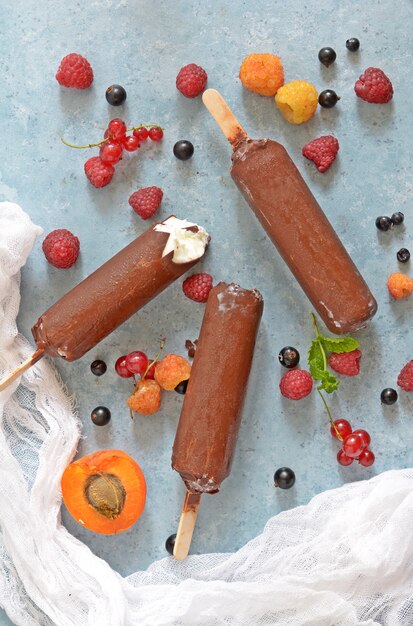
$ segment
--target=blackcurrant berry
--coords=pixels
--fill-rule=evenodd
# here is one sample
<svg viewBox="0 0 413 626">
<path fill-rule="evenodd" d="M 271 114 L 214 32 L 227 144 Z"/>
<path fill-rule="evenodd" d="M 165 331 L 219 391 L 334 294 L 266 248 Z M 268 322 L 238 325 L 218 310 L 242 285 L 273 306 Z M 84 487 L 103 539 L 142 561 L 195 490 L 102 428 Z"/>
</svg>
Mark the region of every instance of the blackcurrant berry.
<svg viewBox="0 0 413 626">
<path fill-rule="evenodd" d="M 318 103 L 324 108 L 333 108 L 340 99 L 341 98 L 337 96 L 336 92 L 330 89 L 326 89 L 319 94 Z"/>
<path fill-rule="evenodd" d="M 382 231 L 388 231 L 393 225 L 393 223 L 390 217 L 386 216 L 379 216 L 378 218 L 377 216 L 375 223 L 377 228 Z"/>
<path fill-rule="evenodd" d="M 165 547 L 167 551 L 170 555 L 173 555 L 173 552 L 175 544 L 176 538 L 176 534 L 173 534 L 167 538 L 165 545 Z"/>
<path fill-rule="evenodd" d="M 186 140 L 181 140 L 176 142 L 173 148 L 173 152 L 176 158 L 183 161 L 187 160 L 193 156 L 194 150 L 194 146 L 190 141 Z"/>
<path fill-rule="evenodd" d="M 404 263 L 408 262 L 410 258 L 410 254 L 409 250 L 405 248 L 401 248 L 397 253 L 397 260 L 402 263 Z"/>
<path fill-rule="evenodd" d="M 289 369 L 296 367 L 298 365 L 300 358 L 300 354 L 296 348 L 289 346 L 285 346 L 287 347 L 283 347 L 279 353 L 278 357 L 280 364 Z"/>
<path fill-rule="evenodd" d="M 107 371 L 107 367 L 106 363 L 102 360 L 97 360 L 93 361 L 90 367 L 93 374 L 97 376 L 101 376 Z"/>
<path fill-rule="evenodd" d="M 107 425 L 111 418 L 111 414 L 110 410 L 106 407 L 102 406 L 98 406 L 92 411 L 91 416 L 92 422 L 98 426 L 102 426 Z"/>
<path fill-rule="evenodd" d="M 391 220 L 394 225 L 399 225 L 403 223 L 404 219 L 404 214 L 401 212 L 395 212 L 397 213 L 393 213 L 391 217 Z"/>
<path fill-rule="evenodd" d="M 178 393 L 182 395 L 184 395 L 186 392 L 189 380 L 190 379 L 188 379 L 181 382 L 176 386 L 174 390 Z"/>
<path fill-rule="evenodd" d="M 329 67 L 336 59 L 336 52 L 330 47 L 324 47 L 319 51 L 318 56 L 318 58 L 321 63 L 327 67 Z"/>
<path fill-rule="evenodd" d="M 391 405 L 395 403 L 396 402 L 398 398 L 398 394 L 396 390 L 392 388 L 386 388 L 382 390 L 380 398 L 382 403 L 387 405 Z"/>
<path fill-rule="evenodd" d="M 360 41 L 356 38 L 349 38 L 346 42 L 346 48 L 350 51 L 355 52 L 359 49 L 360 45 Z"/>
<path fill-rule="evenodd" d="M 113 106 L 118 106 L 122 105 L 125 101 L 127 96 L 126 90 L 120 85 L 114 84 L 107 88 L 105 95 L 108 103 Z"/>
<path fill-rule="evenodd" d="M 291 468 L 285 467 L 277 469 L 274 475 L 274 486 L 283 489 L 290 489 L 294 485 L 295 481 L 295 474 Z"/>
</svg>

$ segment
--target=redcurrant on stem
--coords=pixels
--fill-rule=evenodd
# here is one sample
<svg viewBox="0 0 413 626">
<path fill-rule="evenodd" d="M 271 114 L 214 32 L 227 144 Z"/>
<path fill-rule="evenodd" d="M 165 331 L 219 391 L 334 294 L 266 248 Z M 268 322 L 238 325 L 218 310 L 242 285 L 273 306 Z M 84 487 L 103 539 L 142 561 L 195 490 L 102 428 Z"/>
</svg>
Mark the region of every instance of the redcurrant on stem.
<svg viewBox="0 0 413 626">
<path fill-rule="evenodd" d="M 317 386 L 317 391 L 322 399 L 323 402 L 327 412 L 331 425 L 331 426 L 334 430 L 339 441 L 343 441 L 343 438 L 337 428 L 334 421 L 329 408 L 323 394 L 322 395 L 321 389 Z"/>
<path fill-rule="evenodd" d="M 93 143 L 85 145 L 74 145 L 68 142 L 62 137 L 61 138 L 62 143 L 69 147 L 77 149 L 85 149 L 95 147 L 99 147 L 103 144 L 109 140 L 109 137 L 106 138 L 97 143 Z"/>
<path fill-rule="evenodd" d="M 135 126 L 127 129 L 128 133 L 130 131 L 137 130 L 141 128 L 150 128 L 154 127 L 163 130 L 163 129 L 160 125 L 156 124 L 151 124 L 147 123 L 149 124 L 140 124 L 139 126 Z"/>
<path fill-rule="evenodd" d="M 166 337 L 165 337 L 161 339 L 160 346 L 158 353 L 153 361 L 149 363 L 142 377 L 142 380 L 144 380 L 148 372 L 151 368 L 157 362 L 160 357 L 166 342 Z"/>
</svg>

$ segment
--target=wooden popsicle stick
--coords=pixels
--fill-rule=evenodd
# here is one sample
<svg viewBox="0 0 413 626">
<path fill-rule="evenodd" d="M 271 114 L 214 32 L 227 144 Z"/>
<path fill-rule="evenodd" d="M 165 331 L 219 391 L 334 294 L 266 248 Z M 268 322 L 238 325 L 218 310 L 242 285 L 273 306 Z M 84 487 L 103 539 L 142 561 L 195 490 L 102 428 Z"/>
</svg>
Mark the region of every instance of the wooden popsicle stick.
<svg viewBox="0 0 413 626">
<path fill-rule="evenodd" d="M 201 493 L 194 494 L 187 492 L 183 506 L 174 547 L 173 555 L 175 559 L 182 560 L 186 558 L 189 552 L 190 547 L 199 507 L 202 495 Z"/>
<path fill-rule="evenodd" d="M 44 356 L 44 349 L 38 349 L 34 354 L 20 365 L 0 382 L 0 391 L 4 390 L 6 387 L 18 378 L 27 370 L 31 367 L 37 362 Z"/>
<path fill-rule="evenodd" d="M 231 110 L 221 94 L 216 89 L 208 89 L 203 92 L 202 99 L 204 104 L 234 149 L 238 146 L 240 142 L 247 138 L 248 136 L 238 120 Z"/>
</svg>

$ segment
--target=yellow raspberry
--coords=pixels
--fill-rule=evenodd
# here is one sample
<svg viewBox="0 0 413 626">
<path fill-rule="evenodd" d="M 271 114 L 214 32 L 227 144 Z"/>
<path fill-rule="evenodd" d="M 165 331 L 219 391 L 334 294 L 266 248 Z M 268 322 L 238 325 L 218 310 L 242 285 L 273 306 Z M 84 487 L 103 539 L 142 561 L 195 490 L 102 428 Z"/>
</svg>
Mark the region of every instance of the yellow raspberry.
<svg viewBox="0 0 413 626">
<path fill-rule="evenodd" d="M 147 379 L 143 380 L 139 380 L 135 392 L 128 398 L 127 403 L 131 410 L 142 415 L 151 415 L 155 413 L 160 409 L 161 403 L 161 390 L 157 382 L 151 379 Z"/>
<path fill-rule="evenodd" d="M 387 283 L 387 286 L 392 297 L 396 299 L 402 299 L 408 297 L 413 290 L 413 279 L 401 273 L 394 273 L 389 276 Z"/>
<path fill-rule="evenodd" d="M 242 63 L 240 70 L 239 76 L 242 83 L 245 87 L 255 93 L 265 96 L 274 96 L 284 81 L 284 75 L 282 63 L 280 58 L 273 54 L 266 53 L 262 54 L 251 54 L 246 57 Z"/>
<path fill-rule="evenodd" d="M 189 379 L 191 370 L 191 365 L 184 357 L 173 354 L 167 354 L 157 365 L 155 371 L 155 379 L 161 388 L 168 390 L 172 390 L 182 381 Z"/>
<path fill-rule="evenodd" d="M 314 86 L 306 81 L 296 80 L 282 86 L 278 91 L 275 97 L 275 102 L 285 119 L 289 122 L 295 124 L 300 124 L 310 119 L 314 114 L 317 108 L 318 100 L 318 93 Z"/>
</svg>

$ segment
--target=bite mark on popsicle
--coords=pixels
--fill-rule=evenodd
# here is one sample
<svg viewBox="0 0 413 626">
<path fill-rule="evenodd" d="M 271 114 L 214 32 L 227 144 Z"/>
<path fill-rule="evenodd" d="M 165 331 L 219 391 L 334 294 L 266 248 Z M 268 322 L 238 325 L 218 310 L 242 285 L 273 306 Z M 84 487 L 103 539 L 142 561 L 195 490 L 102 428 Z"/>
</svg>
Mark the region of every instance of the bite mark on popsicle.
<svg viewBox="0 0 413 626">
<path fill-rule="evenodd" d="M 209 234 L 201 227 L 194 223 L 178 219 L 173 215 L 163 222 L 155 226 L 154 230 L 158 232 L 169 233 L 169 238 L 161 256 L 164 257 L 173 252 L 172 261 L 177 264 L 189 263 L 197 260 L 202 257 L 210 240 Z"/>
</svg>

